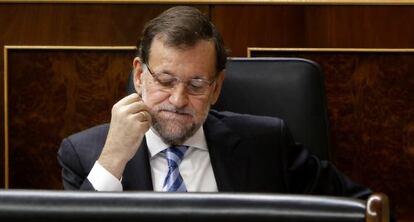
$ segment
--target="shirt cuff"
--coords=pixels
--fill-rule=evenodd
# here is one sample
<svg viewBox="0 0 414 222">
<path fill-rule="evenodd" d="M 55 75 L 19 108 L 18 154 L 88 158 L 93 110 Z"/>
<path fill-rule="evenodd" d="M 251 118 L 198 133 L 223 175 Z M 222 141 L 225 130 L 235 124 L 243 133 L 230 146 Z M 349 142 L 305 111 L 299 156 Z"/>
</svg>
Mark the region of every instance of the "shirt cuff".
<svg viewBox="0 0 414 222">
<path fill-rule="evenodd" d="M 95 190 L 100 191 L 122 191 L 123 189 L 121 182 L 114 176 L 96 161 L 94 165 L 87 178 L 94 188 Z"/>
</svg>

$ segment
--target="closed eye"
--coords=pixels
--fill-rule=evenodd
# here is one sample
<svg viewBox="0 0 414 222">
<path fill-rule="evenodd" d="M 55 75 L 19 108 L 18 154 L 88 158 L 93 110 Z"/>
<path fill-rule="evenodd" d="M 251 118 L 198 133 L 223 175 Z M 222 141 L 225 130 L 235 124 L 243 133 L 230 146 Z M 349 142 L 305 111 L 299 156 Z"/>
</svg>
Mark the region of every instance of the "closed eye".
<svg viewBox="0 0 414 222">
<path fill-rule="evenodd" d="M 192 81 L 191 79 L 189 86 L 191 86 L 193 88 L 202 88 L 206 86 L 207 85 L 206 81 L 205 81 L 201 79 L 193 79 Z"/>
<path fill-rule="evenodd" d="M 161 74 L 156 74 L 156 75 L 158 82 L 159 82 L 163 85 L 170 85 L 174 84 L 177 80 L 176 78 L 171 75 L 163 73 L 159 73 Z"/>
</svg>

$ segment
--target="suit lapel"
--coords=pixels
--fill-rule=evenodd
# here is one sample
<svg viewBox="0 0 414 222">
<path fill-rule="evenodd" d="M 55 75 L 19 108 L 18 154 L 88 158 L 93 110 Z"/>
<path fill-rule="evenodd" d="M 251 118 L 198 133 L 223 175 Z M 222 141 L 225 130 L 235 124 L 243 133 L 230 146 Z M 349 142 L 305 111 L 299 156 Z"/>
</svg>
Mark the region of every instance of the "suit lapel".
<svg viewBox="0 0 414 222">
<path fill-rule="evenodd" d="M 223 122 L 212 115 L 208 115 L 207 119 L 204 125 L 204 130 L 206 138 L 213 170 L 218 188 L 219 191 L 236 191 L 236 187 L 238 187 L 237 181 L 243 180 L 244 173 L 240 171 L 240 164 L 238 164 L 234 158 L 234 153 L 238 143 L 240 142 L 240 137 L 227 127 Z"/>
<path fill-rule="evenodd" d="M 136 154 L 128 163 L 125 168 L 122 181 L 123 186 L 124 190 L 145 190 L 152 191 L 153 189 L 151 170 L 149 160 L 149 153 L 145 138 L 144 138 Z"/>
</svg>

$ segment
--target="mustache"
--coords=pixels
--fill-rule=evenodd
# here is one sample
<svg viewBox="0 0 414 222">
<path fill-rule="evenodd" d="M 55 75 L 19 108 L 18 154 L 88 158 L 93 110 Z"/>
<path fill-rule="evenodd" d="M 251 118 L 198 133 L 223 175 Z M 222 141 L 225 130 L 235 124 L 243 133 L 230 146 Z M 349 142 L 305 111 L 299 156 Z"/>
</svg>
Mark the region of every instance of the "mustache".
<svg viewBox="0 0 414 222">
<path fill-rule="evenodd" d="M 187 107 L 182 108 L 178 108 L 173 105 L 169 104 L 162 104 L 158 106 L 154 109 L 155 112 L 166 111 L 175 113 L 179 114 L 190 115 L 194 117 L 195 115 L 195 111 Z"/>
</svg>

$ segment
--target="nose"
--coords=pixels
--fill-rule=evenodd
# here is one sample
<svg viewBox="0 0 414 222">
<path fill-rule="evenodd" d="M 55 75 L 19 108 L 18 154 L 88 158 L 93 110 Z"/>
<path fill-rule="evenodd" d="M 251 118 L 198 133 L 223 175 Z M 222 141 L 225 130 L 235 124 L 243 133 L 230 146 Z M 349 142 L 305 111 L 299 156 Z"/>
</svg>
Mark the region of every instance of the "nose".
<svg viewBox="0 0 414 222">
<path fill-rule="evenodd" d="M 171 90 L 171 94 L 169 98 L 170 103 L 178 108 L 180 108 L 185 107 L 188 103 L 188 99 L 189 101 L 188 95 L 186 92 L 186 88 L 185 84 L 181 83 L 179 84 L 178 84 L 173 88 Z"/>
</svg>

